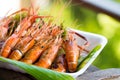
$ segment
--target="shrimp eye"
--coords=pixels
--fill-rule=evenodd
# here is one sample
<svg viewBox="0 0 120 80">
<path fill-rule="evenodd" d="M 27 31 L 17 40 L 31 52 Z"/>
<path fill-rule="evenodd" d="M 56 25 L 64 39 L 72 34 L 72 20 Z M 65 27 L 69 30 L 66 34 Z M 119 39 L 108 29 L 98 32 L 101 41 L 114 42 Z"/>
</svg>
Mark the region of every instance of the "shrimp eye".
<svg viewBox="0 0 120 80">
<path fill-rule="evenodd" d="M 68 40 L 65 40 L 65 42 L 68 42 Z"/>
<path fill-rule="evenodd" d="M 44 46 L 41 46 L 41 48 L 44 48 Z"/>
<path fill-rule="evenodd" d="M 53 66 L 55 69 L 59 67 L 57 66 L 59 65 L 55 64 Z"/>
</svg>

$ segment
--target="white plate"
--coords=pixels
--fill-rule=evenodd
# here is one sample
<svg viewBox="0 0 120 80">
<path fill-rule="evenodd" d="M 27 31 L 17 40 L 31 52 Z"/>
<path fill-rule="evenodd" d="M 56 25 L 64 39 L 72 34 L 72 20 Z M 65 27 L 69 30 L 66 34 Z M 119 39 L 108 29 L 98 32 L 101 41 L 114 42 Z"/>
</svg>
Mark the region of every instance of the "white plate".
<svg viewBox="0 0 120 80">
<path fill-rule="evenodd" d="M 64 74 L 68 74 L 74 77 L 75 78 L 79 75 L 80 75 L 86 71 L 86 70 L 92 63 L 100 53 L 105 46 L 107 42 L 107 39 L 104 37 L 100 35 L 87 32 L 77 30 L 71 29 L 72 30 L 86 37 L 88 41 L 90 44 L 90 46 L 86 48 L 88 49 L 86 50 L 90 50 L 90 51 L 96 46 L 99 44 L 103 45 L 102 46 L 93 56 L 89 61 L 83 68 L 76 72 L 72 73 L 66 73 Z M 24 71 L 20 69 L 13 65 L 6 63 L 0 62 L 0 67 L 6 68 L 9 69 L 16 71 L 18 71 L 24 73 L 26 73 Z M 75 36 L 79 45 L 81 45 L 85 43 L 85 41 L 77 36 Z"/>
</svg>

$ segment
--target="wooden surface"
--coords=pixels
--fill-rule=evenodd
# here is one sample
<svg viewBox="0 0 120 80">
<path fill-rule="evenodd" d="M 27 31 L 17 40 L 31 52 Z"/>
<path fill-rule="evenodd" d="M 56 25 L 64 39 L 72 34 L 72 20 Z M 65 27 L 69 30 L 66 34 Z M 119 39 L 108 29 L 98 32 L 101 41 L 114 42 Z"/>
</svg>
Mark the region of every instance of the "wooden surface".
<svg viewBox="0 0 120 80">
<path fill-rule="evenodd" d="M 33 77 L 27 74 L 25 74 L 17 72 L 14 71 L 1 68 L 0 69 L 0 80 L 35 80 Z M 99 70 L 99 69 L 93 66 L 90 66 L 87 70 L 83 75 L 85 75 L 85 74 Z M 79 80 L 79 78 L 82 76 L 80 76 L 76 79 Z"/>
<path fill-rule="evenodd" d="M 84 74 L 78 77 L 77 76 L 77 80 L 120 80 L 120 69 L 116 68 L 109 68 L 111 69 L 99 70 L 97 71 Z"/>
<path fill-rule="evenodd" d="M 116 68 L 107 69 L 103 70 L 100 70 L 94 66 L 90 66 L 86 71 L 85 73 L 77 77 L 76 80 L 120 80 L 120 69 Z M 10 70 L 0 68 L 0 80 L 37 80 L 35 79 L 31 76 L 30 75 L 17 72 Z"/>
<path fill-rule="evenodd" d="M 25 74 L 17 72 L 14 71 L 1 68 L 0 69 L 0 80 L 35 80 L 33 77 L 27 74 Z"/>
</svg>

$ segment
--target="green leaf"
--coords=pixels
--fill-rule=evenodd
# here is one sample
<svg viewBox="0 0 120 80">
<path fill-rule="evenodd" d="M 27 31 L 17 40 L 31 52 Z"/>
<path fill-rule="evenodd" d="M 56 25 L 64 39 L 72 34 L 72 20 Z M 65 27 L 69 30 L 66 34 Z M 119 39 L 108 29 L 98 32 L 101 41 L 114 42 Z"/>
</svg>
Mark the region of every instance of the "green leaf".
<svg viewBox="0 0 120 80">
<path fill-rule="evenodd" d="M 77 71 L 78 70 L 79 70 L 85 66 L 92 57 L 101 47 L 100 43 L 99 45 L 96 46 L 84 59 L 81 59 L 83 60 L 79 63 Z"/>
<path fill-rule="evenodd" d="M 48 69 L 42 68 L 32 65 L 31 65 L 21 62 L 9 59 L 2 57 L 0 57 L 0 61 L 9 63 L 17 67 L 18 67 L 23 70 L 27 73 L 34 77 L 35 78 L 37 79 L 35 80 L 75 80 L 73 77 L 67 74 L 62 73 L 58 72 Z"/>
</svg>

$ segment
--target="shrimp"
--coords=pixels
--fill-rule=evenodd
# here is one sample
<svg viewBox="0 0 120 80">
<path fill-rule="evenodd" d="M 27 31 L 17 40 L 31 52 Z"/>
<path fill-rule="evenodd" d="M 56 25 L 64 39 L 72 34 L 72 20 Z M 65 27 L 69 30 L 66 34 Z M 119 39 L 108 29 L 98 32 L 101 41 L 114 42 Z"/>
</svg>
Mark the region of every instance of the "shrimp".
<svg viewBox="0 0 120 80">
<path fill-rule="evenodd" d="M 42 42 L 36 45 L 30 50 L 26 53 L 26 54 L 20 61 L 30 64 L 34 63 L 40 56 L 44 50 L 45 51 L 48 47 L 50 43 L 51 45 L 52 40 L 45 40 L 47 41 L 42 41 Z"/>
<path fill-rule="evenodd" d="M 33 23 L 35 21 L 36 18 L 45 18 L 45 16 L 37 16 L 38 15 L 30 16 L 29 18 L 25 18 L 21 23 L 20 25 L 18 25 L 19 27 L 17 27 L 16 31 L 5 41 L 5 43 L 2 48 L 2 46 L 1 53 L 0 54 L 1 56 L 3 56 L 3 57 L 8 57 L 11 51 L 12 48 L 15 46 L 20 39 L 21 36 L 24 36 L 22 35 L 25 30 L 28 29 Z M 21 27 L 20 26 L 21 26 Z M 19 29 L 20 28 L 20 29 Z"/>
<path fill-rule="evenodd" d="M 20 33 L 21 35 L 24 29 L 21 29 L 18 33 L 16 32 L 13 34 L 7 39 L 2 47 L 0 55 L 4 57 L 8 57 L 8 55 L 9 55 L 11 50 L 16 44 L 20 39 L 19 35 L 20 36 L 21 36 Z M 21 25 L 23 26 L 21 27 L 27 28 L 29 26 L 24 26 L 22 25 L 24 21 L 25 22 L 25 20 L 22 22 L 21 22 L 20 26 Z"/>
<path fill-rule="evenodd" d="M 13 60 L 18 60 L 22 58 L 22 57 L 25 53 L 26 52 L 31 48 L 32 48 L 35 42 L 35 40 L 31 40 L 28 44 L 25 45 L 25 47 L 21 47 L 19 51 L 19 49 L 14 50 L 10 55 L 9 58 Z"/>
<path fill-rule="evenodd" d="M 65 58 L 65 54 L 60 54 L 62 55 L 59 55 L 57 59 L 56 60 L 56 61 L 53 65 L 51 69 L 59 72 L 66 72 L 67 66 L 66 59 Z"/>
<path fill-rule="evenodd" d="M 69 71 L 72 72 L 76 71 L 77 66 L 78 62 L 79 54 L 80 54 L 79 49 L 77 45 L 77 43 L 74 37 L 73 38 L 73 34 L 69 32 L 68 35 L 68 41 L 67 39 L 64 43 L 64 49 L 66 53 L 66 57 L 68 68 Z"/>
<path fill-rule="evenodd" d="M 89 44 L 86 38 L 83 36 L 71 30 L 69 30 L 68 33 L 67 38 L 68 36 L 68 40 L 64 41 L 64 47 L 63 47 L 66 53 L 66 58 L 68 67 L 68 71 L 71 72 L 75 72 L 78 64 L 78 58 L 80 57 L 80 53 L 83 51 L 90 52 L 84 48 L 89 45 Z M 76 35 L 80 37 L 84 40 L 86 41 L 84 45 L 85 46 L 80 46 L 78 45 L 76 40 L 73 35 Z"/>
<path fill-rule="evenodd" d="M 20 41 L 17 45 L 15 49 L 17 49 L 13 51 L 9 57 L 9 58 L 14 60 L 18 60 L 22 58 L 22 56 L 24 56 L 27 51 L 33 47 L 35 43 L 36 43 L 42 39 L 46 36 L 48 35 L 45 33 L 45 32 L 49 30 L 49 26 L 48 28 L 49 25 L 43 25 L 39 30 L 39 26 L 41 23 L 40 21 L 37 25 L 36 23 L 34 27 L 29 29 L 28 31 L 30 31 L 30 34 L 29 32 L 27 33 L 28 37 L 25 36 L 25 38 L 22 38 L 24 39 Z M 30 55 L 26 57 L 30 57 L 31 56 L 30 53 L 31 55 L 33 51 L 32 50 L 36 49 L 34 50 L 38 49 L 36 47 L 30 51 L 31 52 L 26 54 Z M 29 36 L 30 35 L 32 36 Z"/>
<path fill-rule="evenodd" d="M 0 20 L 0 40 L 5 40 L 9 27 L 9 24 L 11 20 L 11 18 L 2 18 L 4 19 Z"/>
<path fill-rule="evenodd" d="M 56 57 L 57 55 L 57 53 L 63 41 L 61 37 L 57 38 L 59 37 L 57 37 L 52 44 L 53 45 L 49 45 L 51 46 L 49 47 L 46 54 L 42 55 L 42 56 L 36 64 L 35 62 L 35 65 L 41 67 L 45 68 L 49 68 Z"/>
<path fill-rule="evenodd" d="M 27 51 L 33 47 L 36 41 L 35 40 L 34 38 L 39 34 L 36 34 L 38 31 L 35 32 L 35 29 L 38 28 L 39 25 L 36 25 L 35 27 L 30 28 L 28 31 L 30 30 L 30 33 L 28 32 L 28 33 L 26 33 L 26 36 L 23 37 L 23 38 L 21 38 L 21 40 L 17 43 L 17 45 L 15 46 L 15 50 L 13 50 L 13 52 L 10 55 L 9 57 L 10 59 L 17 60 L 21 59 L 23 55 L 25 54 Z M 34 31 L 35 32 L 33 36 L 35 37 L 33 37 L 29 35 Z"/>
<path fill-rule="evenodd" d="M 25 57 L 21 61 L 26 62 L 26 63 L 29 63 L 29 64 L 34 63 L 36 60 L 41 54 L 45 50 L 46 50 L 46 48 L 48 48 L 49 44 L 51 43 L 52 40 L 50 40 L 50 37 L 52 39 L 52 37 L 54 37 L 55 35 L 51 35 L 48 33 L 50 29 L 51 26 L 50 23 L 48 24 L 43 25 L 42 28 L 40 29 L 40 37 L 39 36 L 37 36 L 37 41 L 42 41 L 42 40 L 47 38 L 47 41 L 46 40 L 44 40 L 45 42 L 42 43 L 41 42 L 38 42 L 38 43 L 36 42 L 38 45 L 34 46 L 30 51 L 28 51 L 28 53 L 26 53 Z M 52 31 L 51 34 L 55 33 Z M 44 48 L 41 48 L 42 46 L 44 46 Z M 33 51 L 36 50 L 37 52 Z M 37 56 L 36 54 L 38 54 Z M 34 55 L 34 58 L 33 55 Z M 56 33 L 58 33 L 56 32 Z M 45 38 L 45 37 L 47 37 Z M 56 29 L 57 29 L 57 28 Z M 55 30 L 55 29 L 54 29 Z M 60 32 L 59 32 L 60 33 Z M 49 41 L 50 40 L 50 41 Z M 39 52 L 39 53 L 38 53 Z"/>
</svg>

